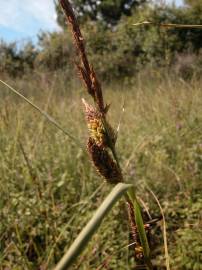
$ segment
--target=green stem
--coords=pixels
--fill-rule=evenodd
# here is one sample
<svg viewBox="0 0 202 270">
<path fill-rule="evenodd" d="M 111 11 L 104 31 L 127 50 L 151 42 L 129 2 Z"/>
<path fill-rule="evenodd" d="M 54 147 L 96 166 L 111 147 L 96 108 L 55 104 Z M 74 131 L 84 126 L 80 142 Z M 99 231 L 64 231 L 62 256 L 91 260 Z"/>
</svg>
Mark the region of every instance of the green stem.
<svg viewBox="0 0 202 270">
<path fill-rule="evenodd" d="M 130 187 L 127 193 L 127 194 L 130 201 L 133 205 L 133 207 L 135 219 L 136 224 L 140 240 L 143 250 L 144 256 L 144 260 L 148 269 L 148 270 L 152 270 L 153 268 L 150 257 L 150 250 L 148 242 L 147 237 L 144 226 L 144 224 L 141 212 L 140 206 L 135 193 L 134 188 L 135 187 Z"/>
<path fill-rule="evenodd" d="M 125 196 L 126 200 L 126 202 L 131 202 L 133 206 L 134 215 L 135 217 L 135 221 L 137 228 L 141 244 L 143 248 L 144 258 L 145 263 L 148 270 L 152 270 L 153 268 L 150 258 L 150 250 L 144 226 L 144 224 L 139 204 L 135 194 L 134 187 L 131 187 Z M 106 131 L 107 140 L 113 156 L 116 162 L 119 169 L 121 170 L 121 169 L 118 157 L 116 152 L 115 145 L 112 140 L 110 132 L 109 132 L 107 123 L 104 114 L 102 118 L 102 123 L 104 127 L 105 133 Z"/>
</svg>

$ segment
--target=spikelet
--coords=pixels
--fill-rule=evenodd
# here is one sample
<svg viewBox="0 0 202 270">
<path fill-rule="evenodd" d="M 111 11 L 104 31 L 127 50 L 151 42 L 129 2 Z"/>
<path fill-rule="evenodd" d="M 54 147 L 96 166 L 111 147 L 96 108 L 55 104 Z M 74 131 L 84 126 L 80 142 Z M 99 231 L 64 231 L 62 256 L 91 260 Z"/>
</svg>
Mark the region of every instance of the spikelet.
<svg viewBox="0 0 202 270">
<path fill-rule="evenodd" d="M 98 172 L 105 180 L 111 184 L 116 184 L 120 182 L 122 182 L 122 174 L 120 169 L 114 161 L 108 151 L 102 147 L 96 144 L 95 140 L 93 138 L 89 138 L 87 145 L 87 149 L 91 159 L 95 167 Z"/>
<path fill-rule="evenodd" d="M 103 125 L 103 115 L 96 109 L 92 106 L 87 103 L 84 99 L 82 99 L 83 105 L 84 103 L 85 109 L 86 119 L 90 135 L 90 137 L 94 139 L 95 143 L 99 146 L 104 147 L 110 147 L 110 143 L 115 144 L 116 140 L 116 138 L 115 133 L 110 125 L 105 121 L 105 124 L 106 126 Z"/>
</svg>

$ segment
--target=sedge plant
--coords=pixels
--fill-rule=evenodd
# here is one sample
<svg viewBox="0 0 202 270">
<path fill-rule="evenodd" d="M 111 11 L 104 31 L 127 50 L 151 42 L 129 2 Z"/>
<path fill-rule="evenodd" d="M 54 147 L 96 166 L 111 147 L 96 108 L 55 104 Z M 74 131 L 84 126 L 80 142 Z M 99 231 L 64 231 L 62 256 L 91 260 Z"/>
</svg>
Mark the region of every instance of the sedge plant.
<svg viewBox="0 0 202 270">
<path fill-rule="evenodd" d="M 85 48 L 84 41 L 80 28 L 72 7 L 68 0 L 60 0 L 60 3 L 71 29 L 75 45 L 80 61 L 76 64 L 80 75 L 88 93 L 92 97 L 94 104 L 88 104 L 86 100 L 82 99 L 83 106 L 85 111 L 86 120 L 89 133 L 89 137 L 87 143 L 87 152 L 92 163 L 98 173 L 108 184 L 115 185 L 127 185 L 127 192 L 125 192 L 125 199 L 128 211 L 129 221 L 129 225 L 134 243 L 134 256 L 137 264 L 142 265 L 142 268 L 137 269 L 153 269 L 150 257 L 150 249 L 139 203 L 136 196 L 135 191 L 133 186 L 127 184 L 122 173 L 120 164 L 116 149 L 117 134 L 108 121 L 107 114 L 111 106 L 105 103 L 101 85 L 91 64 L 89 63 Z M 58 264 L 55 269 L 59 270 L 63 269 L 67 269 L 82 249 L 82 244 L 88 242 L 85 240 L 90 238 L 86 235 L 92 235 L 93 230 L 89 230 L 92 226 L 92 221 L 87 225 Z M 113 202 L 113 194 L 111 199 Z M 101 210 L 100 211 L 105 213 L 105 211 Z"/>
</svg>

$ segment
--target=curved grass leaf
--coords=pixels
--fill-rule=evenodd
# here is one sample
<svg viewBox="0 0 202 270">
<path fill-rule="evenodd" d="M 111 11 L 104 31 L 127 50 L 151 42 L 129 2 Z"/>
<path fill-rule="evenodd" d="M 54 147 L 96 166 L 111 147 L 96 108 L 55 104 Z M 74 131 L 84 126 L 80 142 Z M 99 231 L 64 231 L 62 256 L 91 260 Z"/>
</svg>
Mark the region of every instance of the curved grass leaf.
<svg viewBox="0 0 202 270">
<path fill-rule="evenodd" d="M 79 234 L 72 244 L 69 249 L 62 258 L 59 262 L 54 269 L 55 270 L 66 270 L 81 253 L 82 251 L 90 240 L 95 232 L 97 230 L 101 223 L 104 218 L 112 208 L 114 205 L 122 196 L 132 185 L 128 184 L 118 183 L 113 189 L 103 202 L 99 208 L 97 209 L 95 213 L 91 219 L 84 228 Z"/>
</svg>

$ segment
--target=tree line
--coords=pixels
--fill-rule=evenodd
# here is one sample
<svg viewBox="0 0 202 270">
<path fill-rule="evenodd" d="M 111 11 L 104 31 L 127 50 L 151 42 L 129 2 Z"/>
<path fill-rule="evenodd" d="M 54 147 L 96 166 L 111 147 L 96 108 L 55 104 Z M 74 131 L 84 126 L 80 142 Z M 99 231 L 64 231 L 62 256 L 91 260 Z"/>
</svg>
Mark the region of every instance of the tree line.
<svg viewBox="0 0 202 270">
<path fill-rule="evenodd" d="M 202 4 L 201 0 L 186 0 L 183 6 L 152 4 L 151 1 L 143 0 L 76 0 L 72 2 L 83 31 L 89 56 L 100 76 L 107 80 L 132 76 L 142 69 L 149 68 L 172 68 L 186 77 L 192 76 L 193 72 L 200 72 L 202 68 L 202 29 L 188 28 L 190 29 L 177 29 L 175 28 L 167 29 L 159 27 L 158 25 L 164 23 L 184 24 L 191 25 L 202 24 Z M 55 71 L 59 69 L 68 69 L 71 65 L 73 60 L 74 50 L 68 32 L 68 28 L 63 14 L 56 1 L 55 6 L 57 13 L 57 19 L 62 31 L 53 33 L 43 32 L 38 35 L 38 43 L 34 46 L 30 41 L 20 49 L 15 42 L 10 44 L 0 41 L 0 72 L 14 77 L 20 76 L 33 70 L 42 71 Z M 143 21 L 149 21 L 155 23 L 152 25 L 147 25 L 135 26 L 132 24 Z"/>
</svg>

